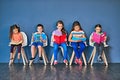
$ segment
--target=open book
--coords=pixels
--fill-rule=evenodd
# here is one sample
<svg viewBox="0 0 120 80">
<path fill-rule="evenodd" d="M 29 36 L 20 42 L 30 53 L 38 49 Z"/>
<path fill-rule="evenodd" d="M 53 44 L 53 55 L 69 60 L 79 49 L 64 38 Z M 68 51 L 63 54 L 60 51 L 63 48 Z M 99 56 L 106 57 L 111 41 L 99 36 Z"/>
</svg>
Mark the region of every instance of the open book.
<svg viewBox="0 0 120 80">
<path fill-rule="evenodd" d="M 55 42 L 54 40 L 54 42 L 58 44 L 60 44 L 66 42 L 66 34 L 65 34 L 61 36 L 54 35 Z"/>
</svg>

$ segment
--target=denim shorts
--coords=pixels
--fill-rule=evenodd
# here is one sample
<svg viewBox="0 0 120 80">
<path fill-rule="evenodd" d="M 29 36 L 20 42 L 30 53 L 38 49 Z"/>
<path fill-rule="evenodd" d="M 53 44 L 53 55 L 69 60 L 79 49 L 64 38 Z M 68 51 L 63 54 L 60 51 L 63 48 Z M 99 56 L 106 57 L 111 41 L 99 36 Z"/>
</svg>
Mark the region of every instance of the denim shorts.
<svg viewBox="0 0 120 80">
<path fill-rule="evenodd" d="M 43 46 L 43 43 L 41 42 L 33 42 L 32 45 L 36 47 L 41 46 Z"/>
</svg>

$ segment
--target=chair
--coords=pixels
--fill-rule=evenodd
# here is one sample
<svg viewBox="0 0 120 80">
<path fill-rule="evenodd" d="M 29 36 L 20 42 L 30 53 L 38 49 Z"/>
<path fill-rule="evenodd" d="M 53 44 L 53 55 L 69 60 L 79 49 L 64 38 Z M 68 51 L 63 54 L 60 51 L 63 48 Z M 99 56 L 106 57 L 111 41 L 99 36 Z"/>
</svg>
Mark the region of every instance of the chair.
<svg viewBox="0 0 120 80">
<path fill-rule="evenodd" d="M 43 43 L 42 51 L 42 55 L 44 63 L 44 65 L 47 65 L 48 61 L 45 50 L 44 51 L 44 46 L 45 48 L 48 44 L 48 42 L 47 39 L 45 43 Z M 32 64 L 34 60 L 30 60 L 29 65 L 33 65 Z M 31 45 L 32 44 L 28 45 L 31 46 Z M 36 50 L 36 52 L 37 52 L 37 51 Z"/>
<path fill-rule="evenodd" d="M 23 63 L 25 66 L 28 62 L 25 52 L 24 47 L 27 46 L 27 35 L 23 32 L 21 32 L 21 33 L 23 37 L 23 41 L 21 50 L 21 54 L 23 62 Z M 11 65 L 14 61 L 16 53 L 16 46 L 14 49 L 13 56 L 13 60 L 11 60 L 9 61 L 9 65 Z M 10 44 L 9 45 L 10 47 Z"/>
<path fill-rule="evenodd" d="M 93 42 L 90 41 L 92 36 L 91 34 L 89 41 L 91 47 L 92 45 L 93 49 L 92 53 L 88 61 L 89 64 L 90 62 L 90 65 L 93 65 L 93 63 L 96 53 L 96 47 L 95 47 Z M 108 65 L 108 63 L 106 58 L 105 51 L 103 49 L 102 56 L 103 62 L 104 62 L 107 67 Z M 107 46 L 106 45 L 106 47 L 107 47 Z"/>
</svg>

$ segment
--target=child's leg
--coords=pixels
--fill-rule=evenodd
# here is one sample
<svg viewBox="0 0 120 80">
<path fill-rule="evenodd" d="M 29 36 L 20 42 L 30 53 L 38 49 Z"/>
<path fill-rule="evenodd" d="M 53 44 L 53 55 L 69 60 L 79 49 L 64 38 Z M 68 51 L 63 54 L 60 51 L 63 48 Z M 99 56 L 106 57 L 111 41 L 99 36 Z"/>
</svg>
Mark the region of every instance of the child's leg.
<svg viewBox="0 0 120 80">
<path fill-rule="evenodd" d="M 81 58 L 79 57 L 78 46 L 77 42 L 71 42 L 71 44 L 75 53 L 77 59 Z"/>
<path fill-rule="evenodd" d="M 62 43 L 61 46 L 63 47 L 64 53 L 64 60 L 67 60 L 67 47 L 66 43 Z"/>
<path fill-rule="evenodd" d="M 22 45 L 21 44 L 17 46 L 18 54 L 18 59 L 20 59 L 21 47 Z"/>
<path fill-rule="evenodd" d="M 12 45 L 11 44 L 10 55 L 10 60 L 14 59 L 13 58 L 14 47 L 16 46 Z"/>
<path fill-rule="evenodd" d="M 96 51 L 99 55 L 99 44 L 98 43 L 94 43 L 94 46 L 96 47 Z"/>
<path fill-rule="evenodd" d="M 83 50 L 84 52 L 85 46 L 84 42 L 79 42 L 79 47 L 80 45 L 79 52 L 79 59 L 81 57 Z"/>
<path fill-rule="evenodd" d="M 42 58 L 42 46 L 38 46 L 39 55 L 40 61 Z"/>
<path fill-rule="evenodd" d="M 57 57 L 58 49 L 59 45 L 55 43 L 54 43 L 53 47 L 54 45 L 54 61 L 57 61 Z"/>
<path fill-rule="evenodd" d="M 31 47 L 31 57 L 32 55 L 31 59 L 34 59 L 35 57 L 36 48 L 33 44 Z"/>
<path fill-rule="evenodd" d="M 99 55 L 101 56 L 103 52 L 104 48 L 104 44 L 102 43 L 100 43 L 100 50 Z"/>
</svg>

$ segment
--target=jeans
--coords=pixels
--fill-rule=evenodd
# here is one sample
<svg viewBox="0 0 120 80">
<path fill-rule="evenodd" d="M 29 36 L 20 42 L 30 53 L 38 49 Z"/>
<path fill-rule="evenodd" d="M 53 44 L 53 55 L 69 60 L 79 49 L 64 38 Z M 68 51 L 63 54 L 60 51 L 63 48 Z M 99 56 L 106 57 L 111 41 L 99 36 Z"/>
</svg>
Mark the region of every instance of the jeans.
<svg viewBox="0 0 120 80">
<path fill-rule="evenodd" d="M 102 55 L 102 53 L 104 49 L 104 44 L 103 43 L 97 44 L 99 43 L 94 43 L 95 48 L 96 46 L 96 50 L 98 54 L 98 55 Z"/>
<path fill-rule="evenodd" d="M 57 55 L 59 47 L 59 46 L 63 46 L 62 47 L 64 51 L 64 60 L 67 60 L 67 47 L 66 43 L 64 43 L 58 44 L 54 42 L 53 46 L 54 48 L 54 60 L 57 60 Z"/>
<path fill-rule="evenodd" d="M 72 46 L 74 51 L 75 51 L 76 58 L 79 59 L 80 59 L 81 56 L 83 51 L 84 51 L 85 47 L 85 46 L 84 42 L 71 42 L 71 46 Z"/>
</svg>

